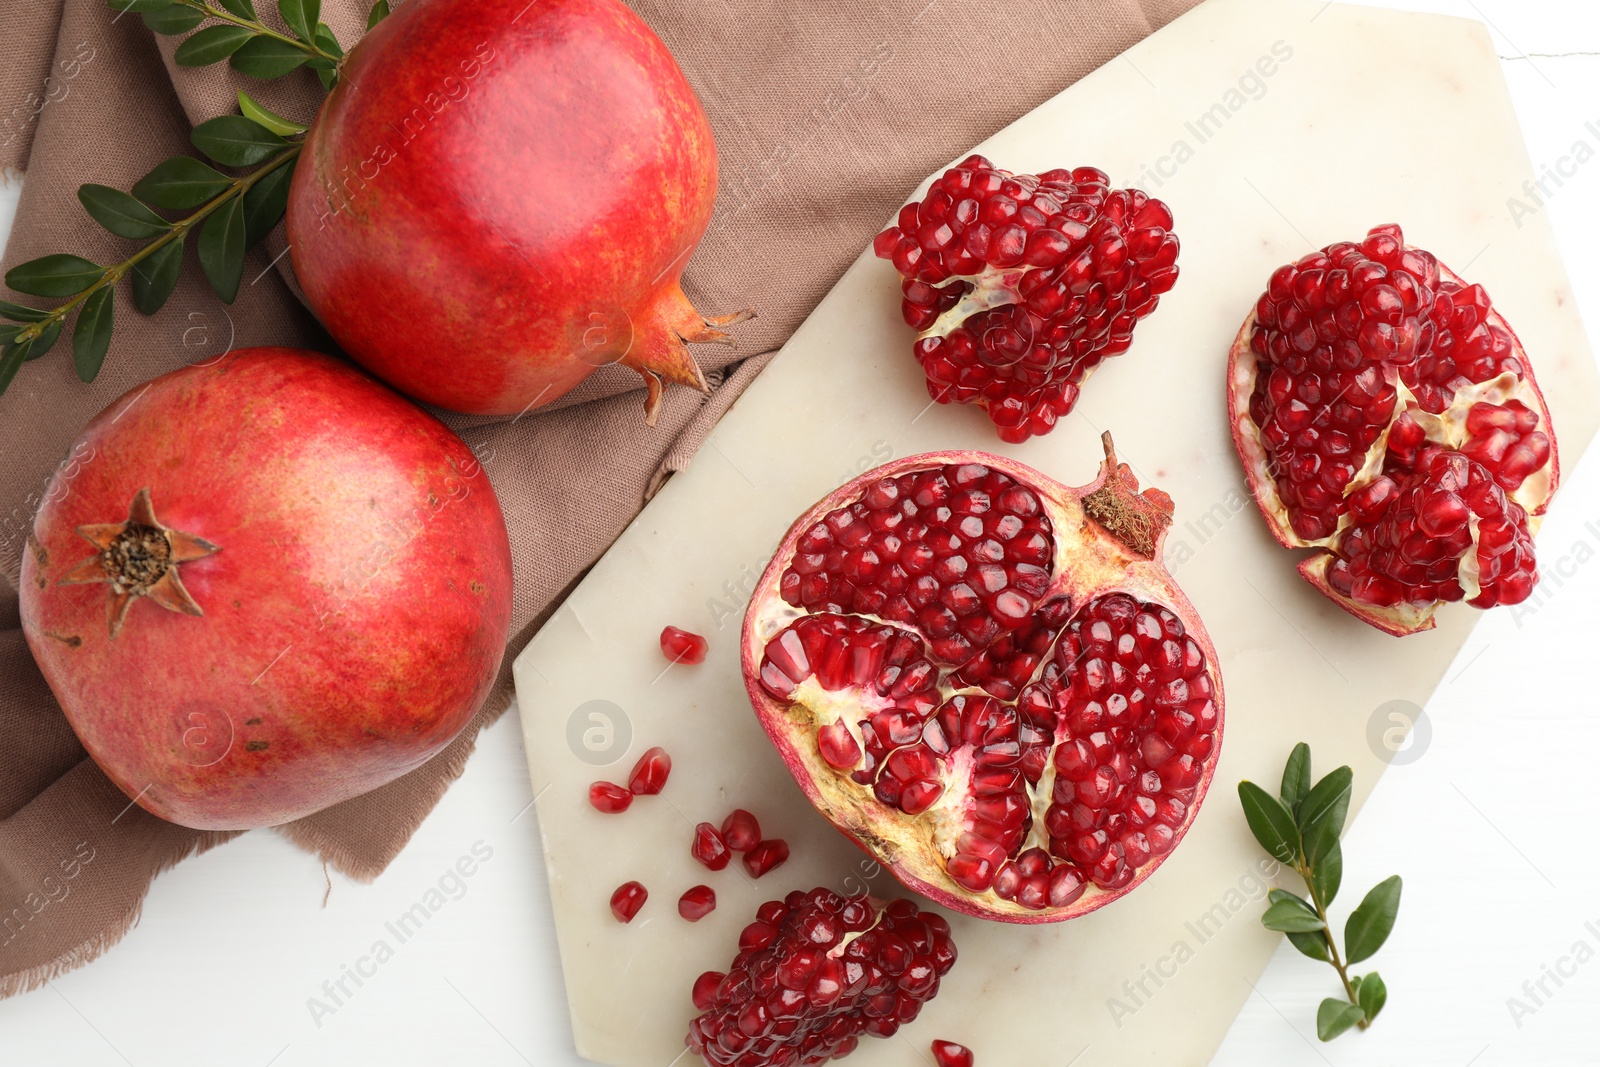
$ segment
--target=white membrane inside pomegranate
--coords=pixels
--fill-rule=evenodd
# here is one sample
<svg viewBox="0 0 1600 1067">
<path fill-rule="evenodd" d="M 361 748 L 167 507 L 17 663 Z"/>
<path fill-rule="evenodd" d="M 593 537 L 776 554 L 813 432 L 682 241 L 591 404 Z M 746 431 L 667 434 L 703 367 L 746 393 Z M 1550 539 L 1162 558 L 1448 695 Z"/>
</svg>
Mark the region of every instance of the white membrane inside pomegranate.
<svg viewBox="0 0 1600 1067">
<path fill-rule="evenodd" d="M 1520 343 L 1481 286 L 1465 283 L 1427 252 L 1406 246 L 1399 226 L 1381 226 L 1359 243 L 1338 243 L 1277 270 L 1237 337 L 1230 356 L 1229 398 L 1234 437 L 1252 489 L 1275 537 L 1286 546 L 1324 549 L 1299 567 L 1305 577 L 1346 610 L 1394 635 L 1431 628 L 1438 603 L 1464 600 L 1479 607 L 1518 603 L 1530 595 L 1537 578 L 1532 535 L 1558 482 L 1559 466 L 1549 413 Z"/>
<path fill-rule="evenodd" d="M 1171 518 L 1171 500 L 1157 489 L 1140 494 L 1128 468 L 1117 465 L 1107 437 L 1107 465 L 1089 487 L 1070 489 L 1010 460 L 978 453 L 937 453 L 898 460 L 842 487 L 796 522 L 757 588 L 746 621 L 744 648 L 747 680 L 755 706 L 791 769 L 819 809 L 912 887 L 957 910 L 1012 922 L 1056 921 L 1089 911 L 1136 885 L 1172 850 L 1192 820 L 1215 765 L 1222 726 L 1222 691 L 1214 650 L 1188 601 L 1159 563 L 1159 543 Z"/>
</svg>

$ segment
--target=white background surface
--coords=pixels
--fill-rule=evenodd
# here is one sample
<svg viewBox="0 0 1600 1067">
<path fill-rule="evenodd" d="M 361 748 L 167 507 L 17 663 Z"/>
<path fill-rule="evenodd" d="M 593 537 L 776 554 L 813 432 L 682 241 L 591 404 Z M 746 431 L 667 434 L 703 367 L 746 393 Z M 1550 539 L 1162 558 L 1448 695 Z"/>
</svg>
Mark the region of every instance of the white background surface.
<svg viewBox="0 0 1600 1067">
<path fill-rule="evenodd" d="M 0 1065 L 299 1065 L 360 1063 L 581 1064 L 573 1054 L 519 729 L 510 714 L 484 733 L 468 769 L 389 871 L 371 887 L 324 875 L 321 864 L 268 831 L 252 833 L 158 878 L 138 926 L 103 959 L 28 995 L 0 1002 Z M 1600 589 L 1600 460 L 1567 469 L 1563 497 L 1539 538 L 1544 583 L 1530 606 L 1485 617 L 1427 710 L 1429 740 L 1386 775 L 1346 840 L 1346 896 L 1334 911 L 1339 922 L 1365 887 L 1394 872 L 1406 876 L 1406 893 L 1396 934 L 1375 961 L 1390 988 L 1390 1006 L 1374 1030 L 1323 1046 L 1314 1040 L 1315 1005 L 1338 988 L 1331 969 L 1282 948 L 1213 1062 L 1221 1067 L 1318 1065 L 1570 1067 L 1600 1063 L 1600 858 L 1592 846 L 1600 800 L 1600 688 L 1591 679 Z M 1583 0 L 1376 0 L 1377 5 L 1477 17 L 1493 31 L 1535 166 L 1548 165 L 1562 180 L 1536 209 L 1550 214 L 1586 321 L 1600 321 L 1600 157 L 1576 165 L 1576 142 L 1600 155 L 1600 6 Z M 308 1002 L 368 952 L 389 922 L 420 900 L 475 845 L 493 852 L 469 879 L 445 885 L 452 899 L 415 935 L 331 1013 L 314 1020 Z M 7 231 L 17 189 L 0 186 L 0 235 Z M 1530 992 L 1522 988 L 1558 966 L 1571 974 Z M 978 1049 L 979 1065 L 1004 1063 L 1005 1049 Z M 1515 996 L 1533 1009 L 1514 1019 L 1507 1000 Z M 1087 1060 L 1114 1063 L 1112 1050 L 1096 1050 Z M 1403 59 L 1402 42 L 1373 42 Z"/>
</svg>

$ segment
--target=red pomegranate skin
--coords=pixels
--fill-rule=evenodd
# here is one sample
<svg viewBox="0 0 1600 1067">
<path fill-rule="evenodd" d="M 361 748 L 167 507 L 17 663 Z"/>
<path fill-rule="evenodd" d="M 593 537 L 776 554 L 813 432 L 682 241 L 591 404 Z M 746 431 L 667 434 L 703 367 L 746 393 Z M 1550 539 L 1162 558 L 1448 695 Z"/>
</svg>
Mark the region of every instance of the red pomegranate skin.
<svg viewBox="0 0 1600 1067">
<path fill-rule="evenodd" d="M 437 420 L 361 373 L 326 356 L 282 347 L 237 350 L 208 365 L 185 367 L 130 391 L 89 422 L 74 453 L 82 457 L 69 478 L 58 472 L 36 517 L 22 569 L 21 612 L 26 641 L 88 754 L 123 791 L 154 815 L 201 830 L 279 825 L 385 784 L 431 758 L 459 732 L 486 698 L 501 663 L 509 624 L 512 573 L 506 529 L 489 479 L 465 444 Z M 115 638 L 108 635 L 108 583 L 60 584 L 63 577 L 98 554 L 78 527 L 123 522 L 140 489 L 145 488 L 160 526 L 204 539 L 218 550 L 176 566 L 182 584 L 203 613 L 197 618 L 136 595 Z"/>
<path fill-rule="evenodd" d="M 287 220 L 295 273 L 315 312 L 345 351 L 375 375 L 413 397 L 459 412 L 511 415 L 556 399 L 601 365 L 618 360 L 645 373 L 656 401 L 662 379 L 706 387 L 681 339 L 719 340 L 683 295 L 677 279 L 710 219 L 717 183 L 713 135 L 700 104 L 666 47 L 637 16 L 614 0 L 413 0 L 380 23 L 350 53 L 343 76 L 318 113 L 293 180 Z"/>
</svg>

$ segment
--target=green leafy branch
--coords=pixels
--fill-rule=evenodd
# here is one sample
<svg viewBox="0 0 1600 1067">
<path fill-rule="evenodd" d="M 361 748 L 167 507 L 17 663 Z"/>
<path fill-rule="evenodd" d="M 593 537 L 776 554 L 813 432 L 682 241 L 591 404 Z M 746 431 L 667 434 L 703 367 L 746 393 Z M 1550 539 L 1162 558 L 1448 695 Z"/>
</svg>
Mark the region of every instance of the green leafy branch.
<svg viewBox="0 0 1600 1067">
<path fill-rule="evenodd" d="M 1318 1008 L 1317 1027 L 1319 1039 L 1329 1042 L 1354 1026 L 1365 1031 L 1385 1005 L 1388 991 L 1376 970 L 1363 975 L 1351 975 L 1349 967 L 1373 956 L 1391 934 L 1397 916 L 1402 884 L 1399 875 L 1383 880 L 1368 893 L 1346 922 L 1342 956 L 1327 913 L 1339 891 L 1343 875 L 1340 837 L 1346 821 L 1353 780 L 1352 768 L 1343 765 L 1312 785 L 1310 748 L 1303 742 L 1294 748 L 1285 768 L 1277 797 L 1251 782 L 1241 780 L 1238 790 L 1249 828 L 1263 848 L 1277 860 L 1292 867 L 1306 886 L 1309 899 L 1278 888 L 1269 892 L 1269 907 L 1260 920 L 1266 928 L 1284 933 L 1294 947 L 1307 957 L 1331 964 L 1339 975 L 1347 999 L 1326 998 Z"/>
<path fill-rule="evenodd" d="M 239 175 L 224 174 L 199 159 L 183 155 L 162 162 L 126 192 L 95 183 L 81 186 L 77 196 L 88 214 L 113 235 L 146 243 L 122 262 L 107 266 L 70 254 L 50 254 L 13 267 L 4 278 L 11 290 L 36 296 L 69 298 L 54 308 L 39 308 L 0 299 L 0 340 L 0 394 L 7 389 L 24 362 L 44 356 L 58 342 L 70 314 L 78 312 L 72 339 L 75 370 L 82 381 L 93 381 L 105 359 L 112 336 L 115 286 L 129 275 L 135 308 L 146 315 L 156 313 L 171 295 L 179 278 L 186 238 L 198 228 L 197 255 L 203 274 L 219 298 L 231 304 L 238 292 L 246 252 L 270 232 L 285 213 L 291 177 L 309 127 L 272 112 L 240 90 L 240 115 L 218 117 L 196 127 L 190 137 L 196 149 L 220 166 L 251 170 Z M 320 0 L 277 0 L 278 13 L 291 32 L 286 35 L 260 22 L 251 0 L 106 0 L 114 10 L 139 13 L 151 31 L 168 36 L 194 32 L 176 48 L 178 64 L 197 68 L 227 59 L 233 68 L 258 79 L 278 78 L 304 66 L 316 70 L 326 89 L 337 82 L 345 53 L 320 15 Z M 369 30 L 389 14 L 388 0 L 375 0 L 366 24 Z M 190 213 L 171 220 L 157 210 Z"/>
<path fill-rule="evenodd" d="M 191 156 L 179 156 L 164 161 L 133 185 L 131 194 L 104 185 L 84 184 L 77 194 L 86 212 L 110 233 L 145 243 L 127 258 L 108 267 L 71 254 L 52 254 L 19 264 L 6 273 L 6 283 L 12 290 L 37 296 L 70 298 L 52 309 L 38 308 L 0 300 L 0 317 L 17 324 L 0 325 L 0 393 L 9 385 L 23 362 L 45 355 L 56 343 L 71 312 L 79 312 L 73 332 L 74 366 L 81 381 L 93 381 L 102 364 L 111 341 L 115 285 L 130 275 L 133 303 L 142 314 L 153 314 L 163 306 L 177 285 L 186 238 L 198 227 L 197 256 L 203 274 L 219 298 L 231 304 L 238 292 L 246 251 L 267 235 L 284 215 L 294 164 L 302 150 L 305 126 L 274 114 L 240 91 L 241 115 L 218 117 L 196 126 L 190 138 L 197 149 L 220 165 L 251 170 L 234 178 Z M 190 212 L 174 221 L 161 216 L 156 209 Z"/>
<path fill-rule="evenodd" d="M 172 36 L 189 33 L 206 22 L 214 23 L 192 33 L 178 46 L 174 58 L 180 66 L 197 67 L 228 60 L 231 67 L 248 76 L 265 79 L 281 77 L 304 65 L 316 71 L 325 88 L 331 89 L 338 79 L 345 53 L 327 24 L 320 21 L 320 0 L 277 0 L 277 10 L 289 33 L 281 32 L 261 22 L 250 0 L 106 0 L 116 10 L 139 13 L 147 26 L 155 33 Z M 387 14 L 386 0 L 381 1 Z"/>
</svg>

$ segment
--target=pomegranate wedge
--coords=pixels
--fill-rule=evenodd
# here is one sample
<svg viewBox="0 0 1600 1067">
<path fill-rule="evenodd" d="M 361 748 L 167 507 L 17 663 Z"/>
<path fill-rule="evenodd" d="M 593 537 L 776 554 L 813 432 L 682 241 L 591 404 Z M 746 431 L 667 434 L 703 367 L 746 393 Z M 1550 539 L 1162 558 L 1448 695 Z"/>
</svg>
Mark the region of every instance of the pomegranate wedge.
<svg viewBox="0 0 1600 1067">
<path fill-rule="evenodd" d="M 1277 270 L 1238 334 L 1229 359 L 1228 395 L 1233 436 L 1252 491 L 1274 537 L 1286 547 L 1320 549 L 1298 566 L 1303 577 L 1343 609 L 1386 632 L 1400 636 L 1432 628 L 1438 604 L 1462 600 L 1482 608 L 1525 601 L 1538 579 L 1531 537 L 1559 482 L 1559 461 L 1550 416 L 1522 346 L 1481 286 L 1464 282 L 1429 253 L 1406 245 L 1399 226 L 1375 227 L 1361 243 L 1341 242 Z"/>
</svg>

